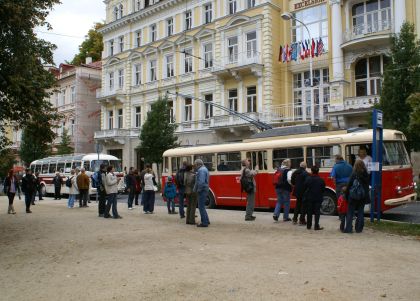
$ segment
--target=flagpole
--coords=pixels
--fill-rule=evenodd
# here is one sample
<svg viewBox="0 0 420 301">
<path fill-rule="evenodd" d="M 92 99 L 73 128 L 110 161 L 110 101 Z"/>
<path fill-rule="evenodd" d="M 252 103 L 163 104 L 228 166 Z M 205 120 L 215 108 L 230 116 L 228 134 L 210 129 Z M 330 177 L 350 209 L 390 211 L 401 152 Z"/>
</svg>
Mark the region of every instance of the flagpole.
<svg viewBox="0 0 420 301">
<path fill-rule="evenodd" d="M 310 81 L 310 92 L 311 120 L 311 125 L 315 125 L 315 105 L 314 101 L 313 80 L 313 63 L 312 52 L 311 50 L 309 57 Z M 308 33 L 309 38 L 311 45 L 310 45 L 312 51 L 312 42 L 311 34 L 306 24 L 303 22 L 297 19 L 294 15 L 289 12 L 284 12 L 281 16 L 283 20 L 287 21 L 292 19 L 301 24 L 302 24 Z"/>
</svg>

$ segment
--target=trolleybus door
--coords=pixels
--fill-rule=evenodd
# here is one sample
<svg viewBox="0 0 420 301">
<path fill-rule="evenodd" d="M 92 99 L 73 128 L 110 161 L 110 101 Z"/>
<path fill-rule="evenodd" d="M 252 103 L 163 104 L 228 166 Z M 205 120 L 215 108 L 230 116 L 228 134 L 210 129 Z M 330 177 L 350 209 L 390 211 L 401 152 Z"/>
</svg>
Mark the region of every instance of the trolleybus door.
<svg viewBox="0 0 420 301">
<path fill-rule="evenodd" d="M 259 173 L 255 177 L 256 186 L 255 201 L 255 207 L 266 207 L 264 200 L 265 196 L 264 195 L 264 191 L 267 191 L 267 181 L 264 180 L 265 173 L 263 172 L 267 170 L 267 151 L 256 151 L 252 152 L 247 152 L 246 156 L 250 161 L 251 164 L 250 169 L 255 170 L 258 166 Z"/>
</svg>

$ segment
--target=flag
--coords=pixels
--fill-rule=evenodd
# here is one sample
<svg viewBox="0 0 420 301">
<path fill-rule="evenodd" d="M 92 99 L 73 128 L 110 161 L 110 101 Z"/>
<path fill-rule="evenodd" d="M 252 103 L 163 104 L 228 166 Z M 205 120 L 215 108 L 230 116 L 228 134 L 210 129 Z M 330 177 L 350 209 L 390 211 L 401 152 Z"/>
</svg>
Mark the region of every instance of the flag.
<svg viewBox="0 0 420 301">
<path fill-rule="evenodd" d="M 296 61 L 297 59 L 297 43 L 293 43 L 291 47 L 292 48 L 291 55 L 291 60 Z"/>
<path fill-rule="evenodd" d="M 318 57 L 318 40 L 314 40 L 316 41 L 315 46 L 316 44 L 315 48 L 315 52 L 314 50 L 315 57 Z"/>
<path fill-rule="evenodd" d="M 312 59 L 314 57 L 315 45 L 314 39 L 312 37 L 311 46 L 311 53 Z"/>
<path fill-rule="evenodd" d="M 279 54 L 278 61 L 281 62 L 282 60 L 282 54 L 283 48 L 280 44 Z"/>
<path fill-rule="evenodd" d="M 292 58 L 292 45 L 290 45 L 290 47 L 288 49 L 288 62 L 290 62 Z"/>
<path fill-rule="evenodd" d="M 305 57 L 308 58 L 310 55 L 310 49 L 309 45 L 308 40 L 305 40 L 305 45 L 306 43 L 305 47 L 306 49 L 305 53 Z"/>
<path fill-rule="evenodd" d="M 287 61 L 287 46 L 284 46 L 283 49 L 283 61 L 282 59 L 283 63 Z"/>
<path fill-rule="evenodd" d="M 318 54 L 321 55 L 324 53 L 324 45 L 321 37 L 319 38 L 318 49 Z"/>
<path fill-rule="evenodd" d="M 299 51 L 300 59 L 303 60 L 304 60 L 305 56 L 305 51 L 304 44 L 301 42 L 299 42 Z"/>
</svg>

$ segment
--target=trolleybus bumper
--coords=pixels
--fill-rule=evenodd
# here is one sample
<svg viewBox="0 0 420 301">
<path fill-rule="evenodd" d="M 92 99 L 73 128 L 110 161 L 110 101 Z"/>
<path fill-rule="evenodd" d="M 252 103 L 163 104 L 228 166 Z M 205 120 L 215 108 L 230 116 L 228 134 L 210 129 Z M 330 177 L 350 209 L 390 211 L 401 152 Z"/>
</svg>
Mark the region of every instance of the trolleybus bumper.
<svg viewBox="0 0 420 301">
<path fill-rule="evenodd" d="M 386 204 L 384 205 L 391 206 L 402 205 L 408 203 L 416 201 L 417 197 L 417 193 L 413 193 L 400 198 L 390 199 L 389 199 L 384 202 Z"/>
</svg>

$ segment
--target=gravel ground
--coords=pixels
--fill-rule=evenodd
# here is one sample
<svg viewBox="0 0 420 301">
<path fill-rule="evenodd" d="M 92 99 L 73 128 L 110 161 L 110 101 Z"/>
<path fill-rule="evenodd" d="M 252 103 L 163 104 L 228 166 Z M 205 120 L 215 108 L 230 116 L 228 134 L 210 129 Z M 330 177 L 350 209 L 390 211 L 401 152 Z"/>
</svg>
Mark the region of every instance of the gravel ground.
<svg viewBox="0 0 420 301">
<path fill-rule="evenodd" d="M 270 212 L 256 212 L 256 222 L 244 222 L 244 212 L 229 210 L 209 210 L 211 225 L 208 229 L 187 225 L 177 216 L 166 214 L 166 208 L 158 206 L 154 215 L 143 215 L 139 209 L 128 211 L 124 205 L 119 204 L 122 220 L 98 219 L 96 203 L 92 202 L 89 208 L 66 208 L 65 200 L 55 201 L 47 199 L 33 207 L 32 214 L 24 213 L 23 201 L 16 200 L 17 215 L 7 215 L 7 199 L 0 196 L 0 300 L 227 300 L 420 300 L 420 241 L 410 238 L 384 234 L 367 229 L 361 234 L 344 235 L 337 230 L 338 222 L 337 217 L 320 217 L 324 231 L 309 231 L 302 227 L 282 222 L 274 223 Z"/>
</svg>

